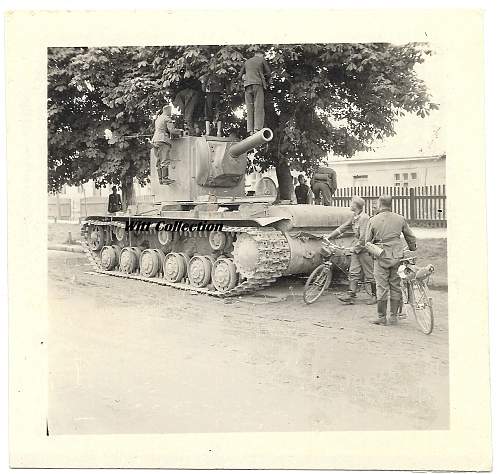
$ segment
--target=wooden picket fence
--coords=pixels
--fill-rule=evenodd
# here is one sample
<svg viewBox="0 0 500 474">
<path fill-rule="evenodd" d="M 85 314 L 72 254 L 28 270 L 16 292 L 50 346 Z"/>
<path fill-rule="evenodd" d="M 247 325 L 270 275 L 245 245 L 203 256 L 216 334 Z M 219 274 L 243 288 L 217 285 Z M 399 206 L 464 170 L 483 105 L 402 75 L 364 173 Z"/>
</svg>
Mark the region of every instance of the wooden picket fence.
<svg viewBox="0 0 500 474">
<path fill-rule="evenodd" d="M 337 189 L 333 198 L 333 205 L 342 206 L 349 206 L 351 198 L 354 196 L 362 197 L 366 203 L 366 211 L 370 216 L 373 215 L 378 197 L 382 195 L 391 195 L 393 199 L 393 203 L 392 207 L 393 211 L 406 217 L 410 224 L 432 227 L 447 227 L 446 212 L 446 185 L 434 185 L 432 186 L 410 187 L 365 186 L 342 188 Z"/>
</svg>

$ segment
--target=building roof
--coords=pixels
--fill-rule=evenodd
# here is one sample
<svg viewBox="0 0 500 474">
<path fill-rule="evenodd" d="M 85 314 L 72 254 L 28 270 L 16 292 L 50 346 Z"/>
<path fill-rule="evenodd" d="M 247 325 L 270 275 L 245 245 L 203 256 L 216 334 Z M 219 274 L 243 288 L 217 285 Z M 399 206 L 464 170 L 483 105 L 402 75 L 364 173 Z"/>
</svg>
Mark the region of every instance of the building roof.
<svg viewBox="0 0 500 474">
<path fill-rule="evenodd" d="M 437 155 L 420 156 L 408 157 L 403 157 L 381 158 L 355 159 L 347 159 L 347 158 L 335 160 L 330 160 L 328 162 L 336 165 L 343 164 L 363 164 L 378 163 L 397 162 L 420 161 L 437 161 L 446 159 L 446 154 L 441 154 Z"/>
</svg>

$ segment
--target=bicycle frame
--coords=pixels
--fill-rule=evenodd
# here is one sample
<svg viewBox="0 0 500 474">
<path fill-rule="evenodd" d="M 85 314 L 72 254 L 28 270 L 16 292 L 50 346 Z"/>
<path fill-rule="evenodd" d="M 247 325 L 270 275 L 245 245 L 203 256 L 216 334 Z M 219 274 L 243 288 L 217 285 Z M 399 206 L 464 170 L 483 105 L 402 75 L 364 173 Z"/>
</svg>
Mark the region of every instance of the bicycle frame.
<svg viewBox="0 0 500 474">
<path fill-rule="evenodd" d="M 411 306 L 415 319 L 417 323 L 425 334 L 429 334 L 432 332 L 434 321 L 432 306 L 432 298 L 427 295 L 428 289 L 427 283 L 430 276 L 435 268 L 431 265 L 427 267 L 427 272 L 421 272 L 422 269 L 418 269 L 415 264 L 417 258 L 411 257 L 402 259 L 398 272 L 401 278 L 402 301 L 399 310 L 400 317 L 402 317 L 403 304 L 407 304 Z M 428 321 L 420 315 L 428 313 L 427 317 Z M 423 276 L 419 277 L 420 272 Z"/>
</svg>

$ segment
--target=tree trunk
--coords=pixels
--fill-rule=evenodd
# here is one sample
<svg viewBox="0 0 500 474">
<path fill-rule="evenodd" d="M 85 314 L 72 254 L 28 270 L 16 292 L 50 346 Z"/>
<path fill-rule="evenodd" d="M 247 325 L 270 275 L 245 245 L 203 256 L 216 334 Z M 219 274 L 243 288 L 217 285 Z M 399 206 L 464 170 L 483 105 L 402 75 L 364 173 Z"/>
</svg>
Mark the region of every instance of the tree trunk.
<svg viewBox="0 0 500 474">
<path fill-rule="evenodd" d="M 121 189 L 122 187 L 122 207 L 125 212 L 128 208 L 128 206 L 136 204 L 136 199 L 135 190 L 133 184 L 133 179 L 127 179 L 122 180 Z"/>
<path fill-rule="evenodd" d="M 289 112 L 283 112 L 278 116 L 274 107 L 271 97 L 266 94 L 265 110 L 266 116 L 266 124 L 273 130 L 274 138 L 270 145 L 269 149 L 271 156 L 275 157 L 275 167 L 279 190 L 279 200 L 291 200 L 291 194 L 293 187 L 293 182 L 288 161 L 280 154 L 280 143 L 282 139 L 283 132 L 290 118 Z"/>
<path fill-rule="evenodd" d="M 278 182 L 279 190 L 279 196 L 280 200 L 291 200 L 291 194 L 293 186 L 293 181 L 290 170 L 289 164 L 285 158 L 280 158 L 276 166 L 276 174 Z"/>
</svg>

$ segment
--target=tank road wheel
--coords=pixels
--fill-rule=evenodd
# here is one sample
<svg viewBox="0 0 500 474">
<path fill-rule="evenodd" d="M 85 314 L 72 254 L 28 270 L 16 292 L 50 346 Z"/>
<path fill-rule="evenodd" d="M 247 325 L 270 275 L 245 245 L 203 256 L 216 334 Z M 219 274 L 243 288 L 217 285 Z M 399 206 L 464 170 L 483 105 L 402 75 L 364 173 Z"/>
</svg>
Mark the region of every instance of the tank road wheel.
<svg viewBox="0 0 500 474">
<path fill-rule="evenodd" d="M 217 259 L 215 263 L 212 268 L 212 282 L 214 286 L 217 290 L 222 292 L 230 290 L 235 287 L 238 281 L 236 266 L 232 260 L 228 258 L 222 257 Z"/>
<path fill-rule="evenodd" d="M 163 267 L 163 272 L 164 278 L 171 282 L 179 282 L 183 279 L 186 274 L 188 266 L 187 259 L 183 254 L 174 252 L 170 252 L 172 253 L 167 254 L 164 260 Z"/>
<path fill-rule="evenodd" d="M 208 238 L 211 248 L 216 251 L 221 250 L 223 249 L 226 243 L 227 238 L 225 233 L 220 231 L 211 231 Z"/>
<path fill-rule="evenodd" d="M 196 255 L 192 257 L 189 263 L 188 271 L 188 275 L 190 282 L 193 286 L 199 287 L 203 287 L 207 286 L 210 281 L 212 268 L 214 262 L 212 257 Z"/>
<path fill-rule="evenodd" d="M 120 258 L 120 248 L 115 245 L 111 246 L 104 246 L 101 252 L 101 264 L 103 269 L 108 271 L 114 269 L 118 265 Z"/>
<path fill-rule="evenodd" d="M 140 271 L 141 275 L 151 278 L 157 276 L 159 272 L 162 268 L 163 262 L 165 258 L 165 254 L 161 250 L 157 249 L 147 249 L 142 252 L 140 259 Z"/>
<path fill-rule="evenodd" d="M 173 240 L 173 233 L 170 231 L 162 230 L 157 233 L 158 240 L 161 245 L 166 245 L 170 244 Z"/>
<path fill-rule="evenodd" d="M 96 252 L 101 250 L 105 244 L 105 234 L 103 226 L 90 226 L 88 236 L 87 238 L 88 244 L 91 250 Z"/>
<path fill-rule="evenodd" d="M 138 247 L 126 247 L 122 249 L 120 256 L 120 270 L 125 273 L 129 274 L 134 273 L 139 266 L 141 251 Z"/>
<path fill-rule="evenodd" d="M 120 226 L 116 226 L 114 229 L 115 236 L 117 241 L 121 242 L 125 239 L 126 233 L 125 228 Z"/>
</svg>

